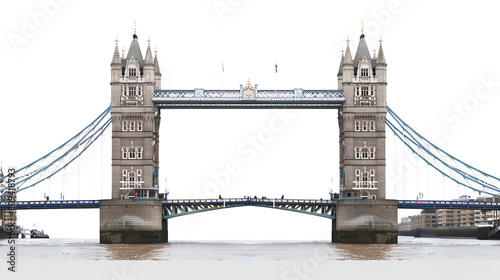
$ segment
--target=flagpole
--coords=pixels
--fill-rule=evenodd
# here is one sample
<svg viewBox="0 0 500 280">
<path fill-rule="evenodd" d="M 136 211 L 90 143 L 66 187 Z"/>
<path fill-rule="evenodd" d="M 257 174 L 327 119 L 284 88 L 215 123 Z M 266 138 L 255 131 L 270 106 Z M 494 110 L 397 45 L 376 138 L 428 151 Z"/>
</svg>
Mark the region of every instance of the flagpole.
<svg viewBox="0 0 500 280">
<path fill-rule="evenodd" d="M 222 67 L 221 80 L 222 88 L 222 92 L 224 92 L 224 64 L 222 61 Z"/>
<path fill-rule="evenodd" d="M 275 77 L 274 82 L 275 86 L 274 84 L 275 89 L 275 93 L 276 95 L 276 90 L 277 78 L 277 74 L 278 70 L 277 69 L 277 64 L 275 60 Z"/>
</svg>

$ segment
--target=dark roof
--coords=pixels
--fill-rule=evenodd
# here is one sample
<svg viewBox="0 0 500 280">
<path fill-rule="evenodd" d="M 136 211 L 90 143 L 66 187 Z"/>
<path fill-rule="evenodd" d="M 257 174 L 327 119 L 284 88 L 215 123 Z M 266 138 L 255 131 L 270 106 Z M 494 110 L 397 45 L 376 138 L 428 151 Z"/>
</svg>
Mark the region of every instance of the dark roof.
<svg viewBox="0 0 500 280">
<path fill-rule="evenodd" d="M 128 60 L 132 57 L 140 62 L 139 63 L 139 65 L 141 69 L 144 65 L 144 62 L 141 50 L 138 42 L 138 38 L 137 35 L 135 35 L 133 36 L 133 40 L 131 43 L 126 59 Z"/>
<path fill-rule="evenodd" d="M 368 60 L 372 60 L 371 59 L 370 53 L 364 38 L 366 36 L 362 35 L 361 35 L 360 39 L 356 53 L 355 57 L 353 61 L 354 67 L 354 69 L 357 69 L 359 64 L 359 60 L 361 60 L 365 55 Z"/>
</svg>

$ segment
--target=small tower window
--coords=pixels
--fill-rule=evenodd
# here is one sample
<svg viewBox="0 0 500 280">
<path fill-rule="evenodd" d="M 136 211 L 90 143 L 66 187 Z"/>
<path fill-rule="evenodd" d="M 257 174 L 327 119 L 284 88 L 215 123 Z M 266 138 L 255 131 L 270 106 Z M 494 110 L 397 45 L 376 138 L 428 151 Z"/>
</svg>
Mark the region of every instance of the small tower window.
<svg viewBox="0 0 500 280">
<path fill-rule="evenodd" d="M 136 75 L 137 77 L 137 73 L 136 68 L 129 68 L 129 76 L 135 77 Z"/>
<path fill-rule="evenodd" d="M 362 121 L 362 131 L 368 131 L 368 122 L 366 121 Z"/>
<path fill-rule="evenodd" d="M 364 159 L 368 159 L 368 148 L 365 147 L 360 149 L 362 150 L 361 153 L 361 158 Z"/>
<path fill-rule="evenodd" d="M 127 159 L 128 151 L 128 149 L 124 147 L 122 147 L 122 159 Z"/>
<path fill-rule="evenodd" d="M 368 96 L 369 89 L 367 88 L 369 87 L 361 87 L 361 95 L 364 96 Z"/>
<path fill-rule="evenodd" d="M 129 159 L 136 159 L 136 149 L 133 147 L 129 148 L 128 147 L 129 155 Z"/>
<path fill-rule="evenodd" d="M 135 131 L 135 123 L 136 122 L 132 121 L 130 123 L 130 131 Z"/>
<path fill-rule="evenodd" d="M 142 131 L 143 129 L 143 122 L 141 121 L 137 121 L 137 131 Z"/>
<path fill-rule="evenodd" d="M 143 149 L 142 147 L 138 147 L 137 150 L 137 159 L 142 159 Z"/>
<path fill-rule="evenodd" d="M 142 92 L 143 88 L 142 86 L 137 87 L 139 88 L 138 95 L 141 96 L 142 96 Z"/>
<path fill-rule="evenodd" d="M 368 68 L 361 68 L 361 77 L 368 77 L 368 72 L 369 74 Z"/>
<path fill-rule="evenodd" d="M 355 121 L 355 125 L 354 130 L 356 131 L 360 131 L 360 121 Z"/>
<path fill-rule="evenodd" d="M 375 121 L 370 121 L 370 131 L 376 131 L 375 125 Z"/>
<path fill-rule="evenodd" d="M 134 86 L 129 86 L 129 96 L 136 96 L 136 87 Z"/>
<path fill-rule="evenodd" d="M 128 125 L 127 121 L 122 121 L 122 131 L 127 131 L 128 129 Z"/>
</svg>

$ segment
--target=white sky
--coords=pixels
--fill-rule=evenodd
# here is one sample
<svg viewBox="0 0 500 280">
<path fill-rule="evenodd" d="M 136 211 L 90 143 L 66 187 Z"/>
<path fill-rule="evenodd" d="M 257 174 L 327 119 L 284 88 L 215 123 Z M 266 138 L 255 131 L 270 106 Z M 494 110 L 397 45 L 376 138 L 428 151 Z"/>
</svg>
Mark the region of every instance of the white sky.
<svg viewBox="0 0 500 280">
<path fill-rule="evenodd" d="M 336 89 L 341 47 L 345 49 L 347 36 L 351 37 L 351 49 L 354 57 L 363 19 L 369 48 L 377 47 L 381 35 L 388 66 L 388 105 L 420 133 L 431 138 L 435 131 L 443 130 L 444 139 L 435 139 L 445 150 L 479 169 L 499 176 L 498 151 L 492 148 L 498 141 L 499 132 L 495 120 L 499 119 L 500 83 L 498 48 L 498 4 L 494 1 L 477 1 L 466 4 L 431 1 L 246 1 L 227 0 L 187 1 L 69 1 L 65 2 L 37 1 L 10 1 L 0 9 L 3 59 L 0 119 L 3 125 L 0 158 L 4 165 L 20 167 L 38 158 L 75 134 L 108 106 L 110 98 L 110 65 L 116 35 L 127 52 L 131 41 L 135 19 L 143 55 L 150 35 L 152 48 L 157 47 L 164 89 L 236 89 L 248 79 L 263 89 Z M 213 181 L 209 172 L 221 172 L 229 161 L 239 162 L 241 171 L 226 187 L 213 192 L 226 197 L 256 196 L 299 198 L 327 198 L 332 177 L 334 190 L 338 190 L 338 127 L 336 110 L 300 110 L 288 111 L 294 118 L 252 159 L 238 152 L 238 147 L 268 128 L 276 113 L 271 110 L 162 110 L 160 168 L 161 190 L 167 177 L 171 198 L 187 198 L 205 196 L 204 187 Z M 331 220 L 281 211 L 248 208 L 217 211 L 173 219 L 169 223 L 170 238 L 174 240 L 229 239 L 330 239 Z M 88 198 L 109 197 L 110 165 L 110 132 L 91 152 L 62 176 L 25 195 L 25 199 L 43 199 L 44 192 L 57 199 L 63 191 L 66 198 Z M 98 238 L 98 210 L 44 211 L 19 212 L 19 224 L 29 228 L 34 225 L 55 237 Z M 429 199 L 454 198 L 467 192 L 431 176 L 427 178 L 427 167 L 422 164 L 406 177 L 404 190 L 401 181 L 387 185 L 387 195 L 391 198 L 414 198 L 420 191 Z M 403 158 L 402 145 L 387 133 L 387 173 L 394 174 Z M 47 11 L 40 3 L 59 3 Z M 226 11 L 217 10 L 213 4 L 232 8 Z M 481 80 L 492 80 L 488 89 Z M 466 109 L 462 116 L 458 111 L 464 104 Z M 278 76 L 274 72 L 274 62 L 278 65 Z M 221 75 L 222 61 L 226 72 Z"/>
</svg>

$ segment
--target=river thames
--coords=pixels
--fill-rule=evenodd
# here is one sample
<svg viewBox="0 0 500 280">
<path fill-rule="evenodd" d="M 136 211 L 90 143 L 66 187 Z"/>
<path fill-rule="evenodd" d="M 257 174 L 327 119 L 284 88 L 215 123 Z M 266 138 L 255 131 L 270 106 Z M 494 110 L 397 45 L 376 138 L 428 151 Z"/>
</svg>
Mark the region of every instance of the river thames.
<svg viewBox="0 0 500 280">
<path fill-rule="evenodd" d="M 480 276 L 491 276 L 500 274 L 500 240 L 455 239 L 435 238 L 416 238 L 401 236 L 398 244 L 373 244 L 365 245 L 339 244 L 322 241 L 285 241 L 174 241 L 163 244 L 131 244 L 117 245 L 99 244 L 97 239 L 16 239 L 16 273 L 7 272 L 8 263 L 2 270 L 2 279 L 24 279 L 32 277 L 39 279 L 87 279 L 89 275 L 94 279 L 145 279 L 146 275 L 153 276 L 163 274 L 166 279 L 195 279 L 199 277 L 210 279 L 324 279 L 336 276 L 345 276 L 349 279 L 421 279 L 425 277 L 432 279 L 474 279 Z M 7 240 L 1 240 L 2 255 L 6 256 L 8 247 Z M 7 276 L 15 278 L 3 278 Z"/>
</svg>

